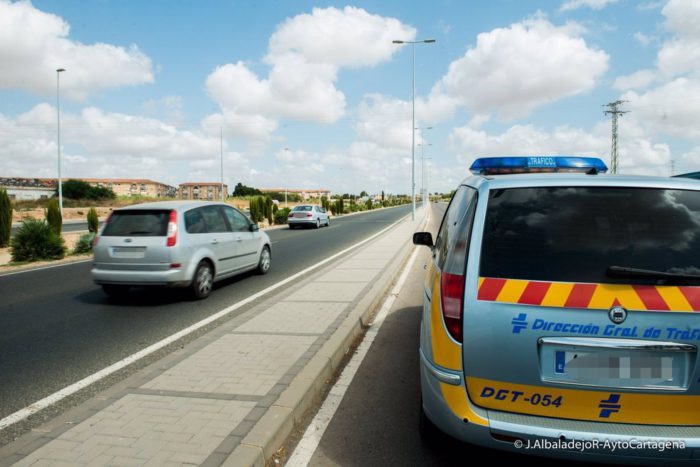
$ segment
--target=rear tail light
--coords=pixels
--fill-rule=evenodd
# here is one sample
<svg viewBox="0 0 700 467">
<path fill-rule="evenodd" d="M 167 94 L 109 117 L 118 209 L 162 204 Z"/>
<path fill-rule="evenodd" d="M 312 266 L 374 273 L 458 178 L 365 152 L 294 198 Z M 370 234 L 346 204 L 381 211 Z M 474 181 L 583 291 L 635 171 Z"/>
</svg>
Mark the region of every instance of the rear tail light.
<svg viewBox="0 0 700 467">
<path fill-rule="evenodd" d="M 111 211 L 109 215 L 103 224 L 100 230 L 99 226 L 96 233 L 95 231 L 95 235 L 93 238 L 92 243 L 92 247 L 93 251 L 94 249 L 98 244 L 99 240 L 99 233 L 104 230 L 106 226 L 109 222 L 113 214 Z"/>
<path fill-rule="evenodd" d="M 307 217 L 312 217 L 312 214 L 311 213 L 307 213 L 306 216 Z"/>
<path fill-rule="evenodd" d="M 452 338 L 461 343 L 462 341 L 463 328 L 462 323 L 464 290 L 465 276 L 456 274 L 444 273 L 441 276 L 441 301 L 443 318 L 448 331 Z"/>
<path fill-rule="evenodd" d="M 175 210 L 171 210 L 169 215 L 169 219 L 167 231 L 167 241 L 166 246 L 169 247 L 175 246 L 177 241 L 177 214 Z"/>
</svg>

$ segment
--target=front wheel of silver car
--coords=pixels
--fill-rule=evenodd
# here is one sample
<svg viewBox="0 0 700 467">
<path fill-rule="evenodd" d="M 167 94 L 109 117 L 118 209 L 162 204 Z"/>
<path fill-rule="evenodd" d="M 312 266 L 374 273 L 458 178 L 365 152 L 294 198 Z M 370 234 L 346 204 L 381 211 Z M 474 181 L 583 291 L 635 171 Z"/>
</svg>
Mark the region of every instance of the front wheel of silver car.
<svg viewBox="0 0 700 467">
<path fill-rule="evenodd" d="M 191 288 L 193 294 L 196 299 L 203 299 L 209 296 L 212 290 L 214 277 L 212 265 L 206 261 L 202 261 L 198 265 L 193 278 Z"/>
<path fill-rule="evenodd" d="M 318 229 L 320 228 L 320 219 L 318 218 L 317 217 L 316 222 L 315 228 Z"/>
<path fill-rule="evenodd" d="M 270 250 L 268 246 L 264 246 L 261 252 L 259 261 L 257 269 L 258 274 L 263 275 L 268 273 L 270 269 L 271 265 L 271 254 Z"/>
</svg>

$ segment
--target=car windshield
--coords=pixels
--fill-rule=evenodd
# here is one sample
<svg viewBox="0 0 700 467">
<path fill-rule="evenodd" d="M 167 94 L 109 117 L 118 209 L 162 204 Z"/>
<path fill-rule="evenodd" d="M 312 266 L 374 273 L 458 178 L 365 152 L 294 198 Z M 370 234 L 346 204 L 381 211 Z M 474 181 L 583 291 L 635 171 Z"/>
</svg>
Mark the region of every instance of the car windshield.
<svg viewBox="0 0 700 467">
<path fill-rule="evenodd" d="M 491 190 L 489 200 L 483 237 L 480 276 L 532 280 L 598 283 L 655 284 L 660 278 L 647 274 L 610 274 L 608 270 L 611 266 L 690 276 L 700 274 L 700 191 L 635 188 L 567 187 L 548 188 L 519 188 Z M 698 285 L 698 280 L 688 279 L 691 284 Z"/>
<path fill-rule="evenodd" d="M 102 236 L 166 236 L 170 210 L 123 210 L 121 211 L 114 211 L 104 229 Z"/>
</svg>

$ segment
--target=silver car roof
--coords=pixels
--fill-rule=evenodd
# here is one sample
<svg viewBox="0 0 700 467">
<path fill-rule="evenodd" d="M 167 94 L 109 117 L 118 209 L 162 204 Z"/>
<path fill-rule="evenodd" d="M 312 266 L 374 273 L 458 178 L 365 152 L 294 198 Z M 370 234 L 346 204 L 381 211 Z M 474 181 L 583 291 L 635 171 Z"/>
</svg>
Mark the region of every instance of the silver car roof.
<svg viewBox="0 0 700 467">
<path fill-rule="evenodd" d="M 114 211 L 123 210 L 151 210 L 155 209 L 170 210 L 178 210 L 189 209 L 202 206 L 213 205 L 223 205 L 230 206 L 223 202 L 207 201 L 175 200 L 171 201 L 151 202 L 122 207 Z"/>
<path fill-rule="evenodd" d="M 596 186 L 650 188 L 657 188 L 691 190 L 700 190 L 700 181 L 686 178 L 656 177 L 650 176 L 601 174 L 591 175 L 583 173 L 534 173 L 530 174 L 516 174 L 485 176 L 478 175 L 466 178 L 461 184 L 477 188 L 493 189 L 506 188 L 541 187 L 554 186 Z"/>
</svg>

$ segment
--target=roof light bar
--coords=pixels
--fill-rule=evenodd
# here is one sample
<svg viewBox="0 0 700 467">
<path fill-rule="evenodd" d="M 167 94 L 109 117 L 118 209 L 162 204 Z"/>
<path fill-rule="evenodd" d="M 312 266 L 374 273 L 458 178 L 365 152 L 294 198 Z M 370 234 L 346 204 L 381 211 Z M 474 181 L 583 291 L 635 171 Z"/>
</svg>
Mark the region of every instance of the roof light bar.
<svg viewBox="0 0 700 467">
<path fill-rule="evenodd" d="M 527 173 L 572 172 L 588 172 L 592 170 L 596 173 L 602 173 L 608 170 L 607 166 L 600 158 L 590 157 L 564 156 L 510 156 L 506 157 L 495 157 L 479 158 L 474 161 L 470 169 L 473 174 L 484 175 Z"/>
</svg>

